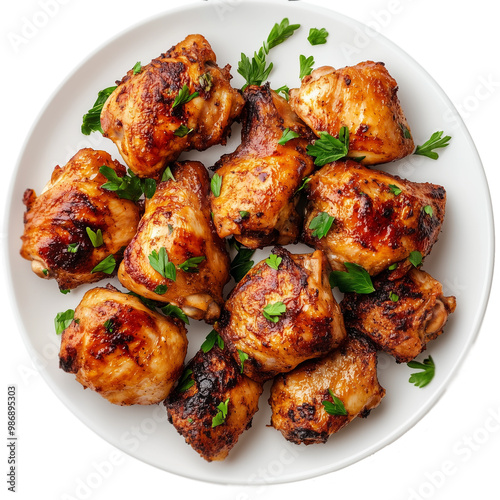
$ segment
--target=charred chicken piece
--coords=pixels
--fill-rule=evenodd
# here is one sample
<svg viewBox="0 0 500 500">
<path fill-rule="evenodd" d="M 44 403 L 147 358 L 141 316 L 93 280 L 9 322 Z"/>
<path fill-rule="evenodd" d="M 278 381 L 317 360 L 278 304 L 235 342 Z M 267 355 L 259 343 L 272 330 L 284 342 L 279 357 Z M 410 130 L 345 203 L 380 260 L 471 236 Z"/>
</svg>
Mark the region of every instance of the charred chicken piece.
<svg viewBox="0 0 500 500">
<path fill-rule="evenodd" d="M 220 238 L 232 235 L 245 246 L 253 249 L 277 243 L 283 245 L 296 241 L 299 235 L 300 218 L 295 208 L 299 198 L 297 192 L 304 177 L 308 176 L 314 169 L 313 160 L 306 153 L 306 148 L 313 135 L 310 131 L 291 109 L 287 101 L 278 95 L 267 84 L 261 87 L 257 86 L 248 86 L 243 93 L 246 103 L 243 120 L 242 141 L 240 145 L 233 153 L 223 156 L 215 166 L 216 174 L 221 180 L 220 194 L 211 194 L 211 204 L 216 228 Z M 279 143 L 287 129 L 299 135 L 283 144 Z"/>
<path fill-rule="evenodd" d="M 134 173 L 140 177 L 158 178 L 167 164 L 177 159 L 181 152 L 193 149 L 204 150 L 215 144 L 225 144 L 232 123 L 242 110 L 244 102 L 239 92 L 230 86 L 230 66 L 217 67 L 216 56 L 207 40 L 202 35 L 189 35 L 187 38 L 145 66 L 136 74 L 130 70 L 107 100 L 101 114 L 101 124 L 104 135 L 115 143 L 126 163 Z"/>
<path fill-rule="evenodd" d="M 107 288 L 95 288 L 87 292 L 76 309 L 72 323 L 63 331 L 60 352 L 60 366 L 64 371 L 76 374 L 76 380 L 86 388 L 90 388 L 112 403 L 119 405 L 130 405 L 134 404 L 147 405 L 161 402 L 169 393 L 181 373 L 187 349 L 186 330 L 183 323 L 179 320 L 164 316 L 149 309 L 136 297 L 122 293 L 109 284 Z"/>
<path fill-rule="evenodd" d="M 130 242 L 135 233 L 141 214 L 140 208 L 132 201 L 119 198 L 116 194 L 101 187 L 107 180 L 98 170 L 104 165 L 114 170 L 119 177 L 125 175 L 126 169 L 106 152 L 89 149 L 82 149 L 62 168 L 56 165 L 50 181 L 38 197 L 32 189 L 27 189 L 24 194 L 24 202 L 26 209 L 24 216 L 24 233 L 21 237 L 22 241 L 21 256 L 32 261 L 32 270 L 39 276 L 46 279 L 55 278 L 61 290 L 72 289 L 84 283 L 93 283 L 109 276 L 112 272 L 92 271 L 96 266 L 106 258 L 120 260 L 125 246 Z M 94 234 L 98 237 L 94 242 L 90 237 Z"/>
<path fill-rule="evenodd" d="M 144 297 L 162 302 L 171 303 L 180 308 L 190 317 L 212 323 L 218 318 L 223 301 L 222 294 L 223 287 L 229 280 L 229 258 L 224 244 L 217 234 L 212 223 L 208 201 L 209 181 L 208 173 L 200 162 L 176 162 L 171 169 L 175 180 L 170 179 L 159 184 L 153 197 L 146 200 L 145 213 L 139 224 L 137 233 L 125 251 L 123 260 L 118 272 L 119 281 L 128 289 Z"/>
<path fill-rule="evenodd" d="M 321 356 L 338 346 L 345 337 L 345 329 L 340 309 L 332 294 L 328 279 L 329 265 L 323 253 L 318 251 L 311 254 L 293 255 L 283 248 L 275 247 L 272 252 L 279 263 L 277 270 L 264 260 L 252 268 L 234 289 L 226 303 L 216 328 L 236 361 L 246 358 L 243 365 L 244 373 L 254 380 L 262 381 L 271 378 L 276 374 L 289 371 L 305 360 Z"/>
<path fill-rule="evenodd" d="M 375 292 L 365 295 L 350 293 L 344 295 L 341 306 L 348 329 L 353 329 L 370 338 L 377 347 L 393 355 L 398 362 L 408 363 L 426 348 L 426 344 L 440 335 L 450 313 L 454 312 L 456 305 L 455 296 L 444 297 L 441 284 L 427 273 L 418 269 L 412 269 L 400 279 L 389 281 L 383 275 L 374 280 Z"/>
<path fill-rule="evenodd" d="M 322 359 L 307 361 L 289 373 L 276 376 L 272 386 L 269 401 L 272 410 L 271 425 L 280 431 L 287 440 L 297 444 L 325 443 L 330 436 L 342 428 L 358 416 L 365 417 L 380 403 L 385 394 L 385 390 L 378 382 L 376 369 L 377 359 L 374 347 L 366 339 L 349 335 L 346 342 L 338 349 L 333 351 Z M 341 401 L 346 411 L 345 415 L 330 414 L 323 402 L 334 403 L 331 393 Z"/>
<path fill-rule="evenodd" d="M 401 277 L 412 265 L 408 258 L 413 251 L 419 251 L 424 258 L 430 251 L 439 236 L 445 213 L 446 193 L 443 187 L 434 184 L 413 182 L 362 166 L 351 159 L 327 164 L 311 177 L 307 190 L 308 196 L 303 236 L 305 242 L 325 252 L 333 269 L 343 271 L 345 262 L 355 263 L 365 268 L 370 275 L 375 275 L 397 262 L 397 268 L 388 276 L 390 280 Z M 325 237 L 318 232 L 313 220 L 323 213 L 335 218 Z"/>
<path fill-rule="evenodd" d="M 365 166 L 388 162 L 402 158 L 412 153 L 414 149 L 414 144 L 408 124 L 397 96 L 397 84 L 383 64 L 366 61 L 353 66 L 336 70 L 329 66 L 320 67 L 302 80 L 300 89 L 290 89 L 290 104 L 299 117 L 318 134 L 323 131 L 337 137 L 342 126 L 349 128 L 349 157 L 365 158 L 360 160 Z"/>
<path fill-rule="evenodd" d="M 209 462 L 224 460 L 237 442 L 242 432 L 250 428 L 253 416 L 258 409 L 258 399 L 262 392 L 262 385 L 240 373 L 240 368 L 233 359 L 217 346 L 215 346 L 205 354 L 201 349 L 188 364 L 178 385 L 165 401 L 169 420 L 192 448 Z"/>
</svg>

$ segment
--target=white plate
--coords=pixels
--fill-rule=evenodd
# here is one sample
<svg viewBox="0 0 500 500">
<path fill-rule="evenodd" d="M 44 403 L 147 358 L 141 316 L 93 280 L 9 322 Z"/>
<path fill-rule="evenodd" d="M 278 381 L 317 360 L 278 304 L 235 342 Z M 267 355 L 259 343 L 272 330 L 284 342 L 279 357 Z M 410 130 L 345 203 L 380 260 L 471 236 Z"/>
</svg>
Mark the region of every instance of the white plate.
<svg viewBox="0 0 500 500">
<path fill-rule="evenodd" d="M 345 467 L 375 452 L 399 437 L 419 420 L 437 401 L 464 358 L 478 332 L 487 302 L 493 269 L 493 226 L 489 193 L 481 163 L 469 134 L 449 100 L 428 74 L 406 54 L 387 40 L 361 24 L 330 11 L 299 3 L 238 1 L 198 4 L 169 12 L 130 29 L 108 43 L 82 63 L 54 94 L 34 126 L 21 154 L 13 186 L 8 233 L 11 284 L 25 341 L 35 363 L 49 384 L 65 404 L 92 429 L 115 446 L 145 462 L 174 473 L 198 479 L 223 483 L 269 484 L 308 478 Z M 286 442 L 279 432 L 268 426 L 270 414 L 265 393 L 251 429 L 243 434 L 225 462 L 209 464 L 199 457 L 167 421 L 163 406 L 141 407 L 120 407 L 112 405 L 95 393 L 83 390 L 73 377 L 58 368 L 59 339 L 54 332 L 53 319 L 57 312 L 76 307 L 87 288 L 82 287 L 68 295 L 61 295 L 55 282 L 40 280 L 31 272 L 29 263 L 19 256 L 23 207 L 21 202 L 23 191 L 30 186 L 40 193 L 56 164 L 63 165 L 81 147 L 103 148 L 120 160 L 116 147 L 96 133 L 87 138 L 80 133 L 81 117 L 93 103 L 99 90 L 111 85 L 139 60 L 145 64 L 191 33 L 201 33 L 208 39 L 217 55 L 219 65 L 232 64 L 233 86 L 240 87 L 244 83 L 236 71 L 241 52 L 250 55 L 261 46 L 273 25 L 284 17 L 303 26 L 293 37 L 271 51 L 270 58 L 275 64 L 270 80 L 273 88 L 299 85 L 299 54 L 314 55 L 316 66 L 327 64 L 340 67 L 366 60 L 383 61 L 400 86 L 399 97 L 417 143 L 421 144 L 437 129 L 453 137 L 449 148 L 442 150 L 438 161 L 416 156 L 382 167 L 388 171 L 415 181 L 427 181 L 443 185 L 448 192 L 447 213 L 441 237 L 423 267 L 443 283 L 445 293 L 457 296 L 457 310 L 447 324 L 444 335 L 431 343 L 425 355 L 432 354 L 437 366 L 435 379 L 423 390 L 408 383 L 410 369 L 382 353 L 379 357 L 379 378 L 388 393 L 380 405 L 367 419 L 357 419 L 323 445 L 297 446 Z M 240 138 L 236 126 L 232 138 L 226 147 L 215 147 L 205 152 L 185 154 L 183 158 L 199 159 L 210 167 L 223 152 L 233 151 Z M 205 324 L 193 321 L 189 333 L 191 355 L 197 350 L 210 328 Z M 310 27 L 325 27 L 330 33 L 327 45 L 311 46 L 306 39 Z M 257 261 L 269 254 L 268 248 L 256 254 Z M 306 246 L 291 247 L 293 252 L 309 251 Z"/>
</svg>

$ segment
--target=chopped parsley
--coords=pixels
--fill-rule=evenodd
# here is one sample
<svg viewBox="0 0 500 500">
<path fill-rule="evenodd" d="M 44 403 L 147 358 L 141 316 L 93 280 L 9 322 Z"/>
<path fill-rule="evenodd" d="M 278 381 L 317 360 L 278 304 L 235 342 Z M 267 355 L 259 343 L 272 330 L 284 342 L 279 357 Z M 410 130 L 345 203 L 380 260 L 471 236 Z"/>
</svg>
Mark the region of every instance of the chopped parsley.
<svg viewBox="0 0 500 500">
<path fill-rule="evenodd" d="M 81 128 L 81 132 L 85 135 L 90 135 L 91 132 L 96 131 L 103 133 L 100 121 L 100 117 L 103 107 L 105 103 L 109 97 L 118 86 L 112 86 L 102 90 L 98 92 L 98 96 L 92 108 L 83 116 L 83 120 Z"/>
<path fill-rule="evenodd" d="M 314 57 L 312 56 L 307 57 L 301 54 L 299 57 L 300 70 L 299 74 L 299 78 L 301 79 L 311 73 L 314 65 L 315 63 Z"/>
<path fill-rule="evenodd" d="M 91 273 L 102 272 L 106 274 L 112 274 L 116 266 L 116 261 L 113 255 L 111 254 L 108 256 L 100 262 L 92 269 Z"/>
<path fill-rule="evenodd" d="M 196 92 L 190 93 L 190 90 L 187 84 L 184 84 L 183 86 L 175 98 L 171 108 L 173 108 L 187 103 L 193 99 L 199 96 L 199 92 Z"/>
<path fill-rule="evenodd" d="M 313 231 L 311 236 L 321 239 L 326 236 L 326 235 L 330 229 L 335 218 L 327 213 L 325 212 L 321 212 L 314 217 L 311 221 L 309 225 L 309 229 Z"/>
<path fill-rule="evenodd" d="M 244 277 L 253 266 L 255 262 L 250 258 L 254 255 L 255 250 L 250 249 L 242 245 L 237 244 L 237 253 L 231 262 L 230 269 L 230 273 L 231 275 L 237 283 Z"/>
<path fill-rule="evenodd" d="M 327 132 L 323 131 L 319 133 L 320 138 L 315 141 L 314 144 L 307 146 L 307 153 L 315 158 L 314 164 L 317 166 L 323 166 L 328 163 L 341 159 L 347 155 L 349 147 L 349 131 L 345 126 L 340 128 L 338 139 L 334 137 Z"/>
<path fill-rule="evenodd" d="M 115 170 L 108 166 L 104 165 L 100 167 L 99 172 L 109 181 L 101 185 L 101 188 L 114 192 L 121 198 L 136 201 L 143 195 L 143 188 L 141 184 L 141 180 L 129 169 L 127 174 L 120 178 L 116 173 Z"/>
<path fill-rule="evenodd" d="M 228 412 L 228 406 L 230 399 L 231 398 L 227 398 L 225 401 L 220 403 L 217 407 L 218 411 L 216 415 L 213 417 L 212 422 L 212 428 L 213 428 L 224 423 L 226 419 Z"/>
<path fill-rule="evenodd" d="M 161 310 L 165 315 L 177 318 L 183 321 L 184 323 L 189 325 L 189 319 L 185 313 L 179 307 L 172 304 L 167 304 L 161 308 Z"/>
<path fill-rule="evenodd" d="M 67 311 L 57 313 L 54 322 L 56 333 L 58 335 L 62 334 L 63 331 L 70 325 L 74 318 L 75 311 L 72 309 L 65 310 Z"/>
<path fill-rule="evenodd" d="M 267 266 L 271 267 L 273 269 L 278 270 L 278 268 L 282 261 L 282 257 L 280 257 L 274 254 L 271 254 L 268 259 L 267 258 L 265 262 L 269 265 Z"/>
<path fill-rule="evenodd" d="M 290 128 L 286 128 L 283 132 L 281 137 L 278 141 L 279 146 L 280 145 L 284 145 L 289 141 L 295 138 L 301 137 L 300 136 L 300 135 L 294 131 L 289 129 Z"/>
<path fill-rule="evenodd" d="M 409 258 L 410 263 L 415 267 L 419 267 L 422 263 L 423 257 L 420 251 L 412 251 L 409 255 L 408 260 Z"/>
<path fill-rule="evenodd" d="M 328 391 L 333 401 L 333 402 L 326 400 L 321 402 L 323 405 L 326 412 L 331 415 L 335 415 L 344 416 L 348 414 L 343 403 L 339 398 L 334 395 L 333 391 L 329 387 Z"/>
<path fill-rule="evenodd" d="M 433 378 L 435 374 L 435 364 L 432 357 L 430 356 L 424 360 L 423 363 L 414 360 L 407 363 L 407 366 L 410 368 L 421 370 L 420 372 L 412 373 L 409 379 L 409 382 L 420 388 L 424 387 L 430 383 Z"/>
<path fill-rule="evenodd" d="M 316 45 L 325 44 L 327 40 L 328 35 L 329 35 L 328 31 L 324 28 L 319 29 L 315 28 L 311 28 L 309 32 L 308 38 L 307 38 L 311 45 Z"/>
<path fill-rule="evenodd" d="M 216 173 L 215 172 L 211 179 L 210 185 L 211 189 L 212 192 L 215 197 L 219 197 L 221 192 L 222 180 L 222 176 L 220 176 Z"/>
<path fill-rule="evenodd" d="M 217 331 L 213 329 L 207 336 L 205 340 L 201 346 L 201 350 L 205 353 L 209 352 L 215 345 L 217 343 L 218 347 L 222 350 L 224 349 L 224 341 Z"/>
<path fill-rule="evenodd" d="M 104 243 L 101 229 L 98 229 L 95 233 L 90 227 L 86 227 L 86 232 L 90 239 L 93 246 L 96 248 L 100 246 Z"/>
<path fill-rule="evenodd" d="M 439 158 L 439 155 L 433 149 L 443 148 L 449 145 L 449 142 L 452 138 L 449 136 L 442 137 L 444 131 L 437 131 L 432 134 L 429 140 L 422 145 L 417 145 L 417 146 L 413 154 L 425 156 L 435 160 Z"/>
<path fill-rule="evenodd" d="M 267 304 L 263 309 L 263 316 L 270 321 L 274 323 L 278 323 L 280 316 L 286 312 L 286 305 L 282 302 L 275 302 L 277 303 Z"/>
<path fill-rule="evenodd" d="M 207 258 L 204 256 L 199 256 L 197 257 L 193 257 L 188 259 L 182 263 L 178 265 L 178 268 L 186 272 L 193 273 L 195 273 L 199 271 L 198 267 L 201 262 Z"/>
<path fill-rule="evenodd" d="M 174 264 L 169 261 L 168 255 L 165 247 L 161 247 L 158 251 L 153 250 L 148 257 L 150 265 L 163 277 L 172 281 L 176 281 L 176 269 Z"/>
<path fill-rule="evenodd" d="M 238 349 L 237 350 L 240 361 L 240 373 L 243 374 L 244 370 L 244 365 L 245 361 L 249 358 L 249 355 L 243 351 Z"/>
</svg>

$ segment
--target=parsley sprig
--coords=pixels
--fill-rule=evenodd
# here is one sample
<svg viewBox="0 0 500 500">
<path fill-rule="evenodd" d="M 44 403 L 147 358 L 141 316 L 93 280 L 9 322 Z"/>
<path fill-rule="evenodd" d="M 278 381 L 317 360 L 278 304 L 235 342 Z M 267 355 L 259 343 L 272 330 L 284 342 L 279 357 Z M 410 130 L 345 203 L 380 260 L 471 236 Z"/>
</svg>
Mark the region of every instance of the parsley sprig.
<svg viewBox="0 0 500 500">
<path fill-rule="evenodd" d="M 280 145 L 284 145 L 289 141 L 295 138 L 297 138 L 301 136 L 296 132 L 288 128 L 285 128 L 280 139 L 278 140 L 278 144 Z"/>
<path fill-rule="evenodd" d="M 321 212 L 313 218 L 309 224 L 309 229 L 312 230 L 312 236 L 321 239 L 326 236 L 332 225 L 335 218 L 331 216 L 326 212 Z"/>
<path fill-rule="evenodd" d="M 329 276 L 330 285 L 333 289 L 336 285 L 342 293 L 349 292 L 355 292 L 361 294 L 367 294 L 371 293 L 375 290 L 369 274 L 362 266 L 354 263 L 345 262 L 344 264 L 347 270 L 346 272 L 342 271 L 332 271 Z"/>
<path fill-rule="evenodd" d="M 409 382 L 420 388 L 424 387 L 430 383 L 433 378 L 435 374 L 435 364 L 433 358 L 429 355 L 423 362 L 419 362 L 414 360 L 406 364 L 410 368 L 421 370 L 418 372 L 412 373 L 409 379 Z"/>
<path fill-rule="evenodd" d="M 215 345 L 217 343 L 218 347 L 223 350 L 225 345 L 224 341 L 214 328 L 207 336 L 205 340 L 201 346 L 201 350 L 205 353 L 209 352 Z"/>
<path fill-rule="evenodd" d="M 299 57 L 299 63 L 300 67 L 299 78 L 301 79 L 311 73 L 315 63 L 314 57 L 312 56 L 307 57 L 301 54 Z"/>
<path fill-rule="evenodd" d="M 95 266 L 91 271 L 91 273 L 102 272 L 106 274 L 112 274 L 116 266 L 116 261 L 113 255 L 111 254 L 104 259 Z"/>
<path fill-rule="evenodd" d="M 442 137 L 444 132 L 442 131 L 437 131 L 432 134 L 429 140 L 422 145 L 417 145 L 417 146 L 413 154 L 425 156 L 435 160 L 439 158 L 439 155 L 433 149 L 443 148 L 449 145 L 449 141 L 451 140 L 451 136 Z"/>
<path fill-rule="evenodd" d="M 83 117 L 81 128 L 81 132 L 85 135 L 90 135 L 91 132 L 96 131 L 100 132 L 102 134 L 103 132 L 100 121 L 100 116 L 104 105 L 106 101 L 112 93 L 118 86 L 112 86 L 104 89 L 98 92 L 98 96 L 93 106 Z"/>
<path fill-rule="evenodd" d="M 348 414 L 343 403 L 339 398 L 334 395 L 333 391 L 329 387 L 328 391 L 333 401 L 333 402 L 326 400 L 321 402 L 323 405 L 326 412 L 331 415 L 337 415 L 344 416 Z"/>
<path fill-rule="evenodd" d="M 280 265 L 282 261 L 282 257 L 280 257 L 274 254 L 271 254 L 265 261 L 268 266 L 275 270 L 278 270 L 279 266 Z"/>
<path fill-rule="evenodd" d="M 157 250 L 153 250 L 148 257 L 150 265 L 163 277 L 172 281 L 176 281 L 176 268 L 174 264 L 170 261 L 165 247 L 161 247 L 157 252 Z"/>
<path fill-rule="evenodd" d="M 290 25 L 288 18 L 284 18 L 281 22 L 274 25 L 266 40 L 258 52 L 254 52 L 254 57 L 251 59 L 241 52 L 241 59 L 238 64 L 238 73 L 244 78 L 246 82 L 243 89 L 250 85 L 260 85 L 267 80 L 273 67 L 272 61 L 268 66 L 266 62 L 266 57 L 271 49 L 282 43 L 291 36 L 301 26 L 297 24 Z"/>
<path fill-rule="evenodd" d="M 141 185 L 141 181 L 129 168 L 127 174 L 120 178 L 115 171 L 109 166 L 104 165 L 100 167 L 99 172 L 109 181 L 101 185 L 102 188 L 116 193 L 121 198 L 136 201 L 143 195 L 143 189 Z"/>
<path fill-rule="evenodd" d="M 189 325 L 189 319 L 185 313 L 179 307 L 172 304 L 167 304 L 161 308 L 161 310 L 166 316 L 170 316 L 175 317 L 183 321 L 184 323 Z"/>
<path fill-rule="evenodd" d="M 236 282 L 239 282 L 248 272 L 253 266 L 255 262 L 251 258 L 255 251 L 237 243 L 234 244 L 237 250 L 237 254 L 236 255 L 231 262 L 230 269 L 230 273 Z"/>
<path fill-rule="evenodd" d="M 329 35 L 328 31 L 324 28 L 319 29 L 315 28 L 311 28 L 309 32 L 308 38 L 307 38 L 311 45 L 316 45 L 325 44 L 327 40 L 328 35 Z"/>
<path fill-rule="evenodd" d="M 317 166 L 323 166 L 328 163 L 341 159 L 347 155 L 349 147 L 349 130 L 346 126 L 340 128 L 338 138 L 333 137 L 329 133 L 324 131 L 320 132 L 320 138 L 315 141 L 314 144 L 307 146 L 307 153 L 315 158 L 314 164 Z"/>
<path fill-rule="evenodd" d="M 74 318 L 75 311 L 72 309 L 65 310 L 67 311 L 57 313 L 54 322 L 56 333 L 58 335 L 62 334 L 63 331 L 70 325 Z"/>
<path fill-rule="evenodd" d="M 199 92 L 196 92 L 190 93 L 190 90 L 187 84 L 184 84 L 180 91 L 179 92 L 176 96 L 172 105 L 172 109 L 180 105 L 186 104 L 187 103 L 193 99 L 199 96 Z"/>
</svg>

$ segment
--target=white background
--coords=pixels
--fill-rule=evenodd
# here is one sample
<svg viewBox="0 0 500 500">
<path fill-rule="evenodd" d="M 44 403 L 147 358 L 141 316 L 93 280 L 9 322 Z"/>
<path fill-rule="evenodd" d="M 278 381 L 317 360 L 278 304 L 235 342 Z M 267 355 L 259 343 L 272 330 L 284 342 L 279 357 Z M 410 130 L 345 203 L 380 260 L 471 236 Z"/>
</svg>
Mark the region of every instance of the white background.
<svg viewBox="0 0 500 500">
<path fill-rule="evenodd" d="M 311 494 L 339 498 L 363 498 L 367 495 L 388 500 L 442 499 L 475 497 L 499 498 L 498 471 L 500 460 L 500 396 L 497 365 L 500 342 L 496 314 L 500 300 L 499 282 L 497 278 L 493 283 L 489 306 L 479 335 L 461 369 L 435 407 L 414 427 L 398 440 L 375 454 L 348 468 L 310 480 L 285 485 L 252 487 L 214 485 L 186 479 L 156 469 L 118 451 L 87 428 L 63 406 L 37 372 L 21 339 L 9 305 L 6 283 L 1 283 L 1 309 L 3 343 L 1 369 L 3 402 L 8 385 L 16 384 L 18 392 L 18 475 L 16 497 L 22 499 L 52 499 L 169 498 L 179 494 L 208 499 L 266 500 L 281 497 L 297 499 Z M 89 54 L 116 34 L 141 20 L 181 4 L 180 0 L 85 0 L 24 0 L 20 2 L 2 2 L 0 9 L 2 62 L 0 122 L 3 154 L 0 194 L 2 216 L 1 237 L 6 238 L 5 209 L 10 179 L 23 143 L 41 108 L 64 78 Z M 308 0 L 313 4 L 330 8 L 374 27 L 402 48 L 431 74 L 457 107 L 469 130 L 481 156 L 492 194 L 494 210 L 498 215 L 500 200 L 496 188 L 498 180 L 498 117 L 500 109 L 500 39 L 496 16 L 488 0 L 477 0 L 464 8 L 454 0 L 359 0 L 352 2 Z M 52 7 L 43 24 L 23 42 L 19 41 L 25 21 L 44 20 L 40 14 L 49 3 Z M 2 446 L 0 491 L 7 492 L 7 449 Z M 237 0 L 218 1 L 231 9 L 237 7 Z M 464 266 L 474 266 L 472 254 Z M 7 414 L 2 402 L 1 415 Z"/>
</svg>

